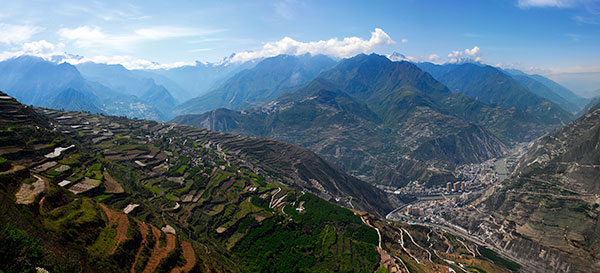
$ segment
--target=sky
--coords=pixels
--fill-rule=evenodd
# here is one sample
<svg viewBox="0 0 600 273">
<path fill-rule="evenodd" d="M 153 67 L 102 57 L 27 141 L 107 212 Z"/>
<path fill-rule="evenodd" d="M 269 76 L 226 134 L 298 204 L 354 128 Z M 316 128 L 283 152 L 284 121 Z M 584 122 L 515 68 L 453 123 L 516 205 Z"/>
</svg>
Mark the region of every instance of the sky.
<svg viewBox="0 0 600 273">
<path fill-rule="evenodd" d="M 389 55 L 396 51 L 412 61 L 457 62 L 469 59 L 493 65 L 547 75 L 584 91 L 600 88 L 600 0 L 512 0 L 438 1 L 416 0 L 370 1 L 313 1 L 309 0 L 257 1 L 83 1 L 30 1 L 0 0 L 0 59 L 26 54 L 42 56 L 67 55 L 70 62 L 92 61 L 107 63 L 120 63 L 129 68 L 166 68 L 201 62 L 221 62 L 227 57 L 229 62 L 239 62 L 282 54 L 324 54 L 339 58 L 372 52 Z"/>
</svg>

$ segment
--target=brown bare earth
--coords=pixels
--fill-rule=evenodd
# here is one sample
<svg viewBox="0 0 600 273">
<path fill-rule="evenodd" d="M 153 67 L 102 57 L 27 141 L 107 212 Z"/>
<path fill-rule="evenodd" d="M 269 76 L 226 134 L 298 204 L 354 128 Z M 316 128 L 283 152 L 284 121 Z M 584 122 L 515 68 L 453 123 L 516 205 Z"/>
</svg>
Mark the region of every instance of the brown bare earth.
<svg viewBox="0 0 600 273">
<path fill-rule="evenodd" d="M 112 250 L 111 248 L 110 254 L 113 254 L 115 250 L 116 250 L 120 243 L 126 240 L 126 235 L 129 223 L 128 217 L 124 214 L 113 211 L 105 206 L 104 204 L 99 204 L 104 211 L 108 218 L 109 222 L 109 227 L 117 223 L 117 234 L 115 237 L 116 243 Z"/>
<path fill-rule="evenodd" d="M 25 169 L 25 166 L 19 165 L 13 165 L 11 169 L 3 172 L 0 172 L 0 174 L 9 174 Z"/>
<path fill-rule="evenodd" d="M 182 248 L 182 252 L 184 257 L 186 261 L 186 263 L 184 266 L 175 268 L 170 272 L 172 273 L 184 272 L 188 272 L 195 266 L 196 260 L 194 250 L 191 243 L 186 241 L 181 244 Z"/>
<path fill-rule="evenodd" d="M 108 172 L 104 171 L 103 175 L 106 182 L 105 184 L 106 190 L 105 188 L 105 193 L 122 193 L 125 191 L 124 190 L 120 184 L 115 180 L 112 178 Z"/>
<path fill-rule="evenodd" d="M 159 240 L 161 232 L 155 227 L 151 226 L 153 234 L 154 234 L 156 239 L 156 243 L 153 251 L 143 272 L 144 273 L 149 273 L 154 272 L 156 268 L 162 259 L 166 257 L 169 253 L 175 249 L 175 235 L 171 234 L 166 234 L 167 243 L 165 247 L 160 248 L 160 240 Z"/>
<path fill-rule="evenodd" d="M 15 148 L 10 148 L 0 149 L 0 155 L 14 153 L 22 150 L 22 148 L 14 147 Z"/>
<path fill-rule="evenodd" d="M 40 194 L 46 187 L 46 181 L 43 177 L 36 175 L 33 176 L 38 180 L 31 184 L 22 184 L 19 190 L 15 195 L 17 204 L 30 204 L 34 202 L 36 196 Z"/>
<path fill-rule="evenodd" d="M 130 271 L 131 273 L 135 273 L 135 266 L 144 247 L 146 245 L 148 232 L 148 226 L 144 223 L 134 218 L 134 220 L 138 225 L 140 232 L 142 236 L 142 241 L 138 250 L 136 254 L 136 256 L 134 260 L 134 264 L 132 266 Z"/>
</svg>

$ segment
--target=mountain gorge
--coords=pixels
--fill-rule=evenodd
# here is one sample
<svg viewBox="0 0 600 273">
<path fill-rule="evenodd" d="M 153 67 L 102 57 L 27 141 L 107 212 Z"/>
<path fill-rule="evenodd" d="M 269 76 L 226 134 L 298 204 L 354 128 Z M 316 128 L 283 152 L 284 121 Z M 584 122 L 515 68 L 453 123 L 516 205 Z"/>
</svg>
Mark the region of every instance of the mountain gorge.
<svg viewBox="0 0 600 273">
<path fill-rule="evenodd" d="M 480 162 L 503 154 L 508 143 L 531 140 L 559 124 L 547 123 L 542 118 L 524 110 L 489 106 L 458 93 L 451 92 L 441 83 L 410 62 L 393 62 L 381 55 L 359 55 L 352 58 L 343 60 L 333 68 L 323 72 L 314 80 L 294 92 L 283 95 L 267 105 L 239 112 L 221 109 L 198 115 L 186 115 L 175 118 L 174 122 L 202 127 L 232 133 L 274 138 L 307 147 L 352 174 L 370 182 L 397 187 L 414 180 L 427 184 L 434 184 L 457 179 L 452 173 L 454 167 L 460 164 Z"/>
<path fill-rule="evenodd" d="M 0 267 L 7 272 L 50 270 L 60 272 L 234 272 L 276 271 L 281 272 L 354 272 L 426 270 L 457 270 L 465 266 L 496 272 L 509 272 L 509 268 L 489 256 L 490 251 L 471 241 L 456 245 L 461 239 L 447 232 L 426 227 L 390 223 L 368 213 L 344 208 L 319 197 L 379 215 L 400 204 L 368 184 L 349 176 L 306 149 L 272 140 L 223 134 L 186 126 L 77 112 L 68 112 L 29 107 L 0 92 L 0 202 L 0 251 L 4 254 Z M 472 255 L 464 253 L 479 248 L 485 255 Z"/>
<path fill-rule="evenodd" d="M 76 66 L 52 63 L 39 58 L 23 57 L 0 62 L 8 94 L 0 93 L 0 202 L 2 206 L 0 242 L 12 242 L 25 251 L 7 260 L 57 271 L 96 272 L 101 268 L 109 272 L 255 272 L 264 271 L 355 272 L 439 272 L 453 271 L 491 272 L 596 271 L 598 206 L 596 178 L 600 109 L 590 102 L 581 118 L 569 124 L 582 101 L 540 77 L 474 64 L 446 65 L 390 61 L 386 56 L 362 54 L 338 61 L 322 56 L 278 56 L 227 68 L 201 64 L 182 68 L 189 77 L 203 67 L 211 71 L 212 91 L 177 105 L 192 92 L 164 74 L 167 70 L 127 70 L 123 66 L 87 63 Z M 512 169 L 504 155 L 541 137 L 521 159 L 508 179 L 498 184 L 502 163 Z M 22 105 L 11 96 L 20 97 L 48 109 Z M 203 113 L 181 115 L 166 123 L 174 111 L 191 112 L 211 110 Z M 465 191 L 464 183 L 480 184 Z M 418 207 L 427 202 L 435 209 Z M 68 265 L 70 259 L 81 263 Z"/>
<path fill-rule="evenodd" d="M 528 265 L 528 271 L 594 272 L 598 270 L 599 225 L 598 220 L 600 201 L 598 200 L 599 186 L 597 178 L 600 173 L 600 108 L 597 106 L 579 119 L 559 130 L 536 141 L 528 152 L 519 160 L 511 177 L 502 183 L 494 186 L 485 192 L 465 209 L 450 214 L 448 218 L 458 225 L 464 226 L 471 234 L 485 238 L 514 258 Z"/>
</svg>

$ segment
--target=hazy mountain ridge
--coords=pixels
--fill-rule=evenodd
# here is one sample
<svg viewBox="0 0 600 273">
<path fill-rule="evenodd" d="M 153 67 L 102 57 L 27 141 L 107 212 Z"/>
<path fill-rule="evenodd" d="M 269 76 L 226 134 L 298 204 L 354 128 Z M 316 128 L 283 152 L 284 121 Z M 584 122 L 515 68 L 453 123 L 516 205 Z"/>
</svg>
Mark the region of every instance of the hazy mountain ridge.
<svg viewBox="0 0 600 273">
<path fill-rule="evenodd" d="M 540 75 L 535 74 L 533 75 L 528 75 L 532 78 L 543 84 L 565 99 L 571 102 L 581 108 L 587 104 L 588 99 L 579 96 L 572 91 L 558 83 L 545 77 Z"/>
<path fill-rule="evenodd" d="M 525 75 L 513 75 L 512 77 L 533 93 L 554 103 L 570 113 L 574 114 L 581 110 L 581 107 L 574 103 L 564 98 L 542 83 L 529 76 Z"/>
<path fill-rule="evenodd" d="M 60 109 L 68 109 L 94 112 L 102 112 L 108 114 L 159 120 L 166 120 L 171 118 L 170 111 L 174 106 L 174 100 L 166 89 L 158 86 L 150 79 L 133 82 L 129 80 L 119 80 L 121 76 L 115 72 L 129 74 L 128 70 L 120 66 L 112 66 L 101 64 L 85 64 L 86 69 L 102 69 L 102 77 L 93 77 L 99 80 L 111 79 L 119 89 L 114 90 L 101 83 L 85 78 L 76 67 L 67 63 L 57 64 L 34 56 L 23 56 L 0 62 L 0 87 L 11 95 L 27 104 Z M 150 90 L 161 91 L 150 96 L 139 98 Z M 126 87 L 126 91 L 119 90 Z M 140 90 L 136 88 L 148 88 Z"/>
<path fill-rule="evenodd" d="M 47 107 L 55 109 L 63 109 L 67 111 L 87 111 L 94 114 L 105 113 L 97 106 L 100 104 L 99 100 L 95 95 L 91 94 L 86 94 L 74 89 L 68 88 L 56 95 L 53 99 L 47 106 Z"/>
<path fill-rule="evenodd" d="M 319 73 L 326 69 L 331 68 L 336 62 L 328 57 L 323 55 L 313 56 L 307 54 L 302 56 L 280 55 L 275 57 L 267 58 L 259 62 L 256 66 L 241 71 L 227 79 L 219 88 L 212 90 L 201 96 L 185 102 L 177 107 L 174 112 L 178 115 L 183 114 L 198 114 L 219 108 L 226 108 L 234 110 L 241 110 L 260 106 L 273 100 L 295 87 L 313 79 Z"/>
<path fill-rule="evenodd" d="M 409 62 L 391 62 L 386 57 L 377 55 L 359 55 L 354 58 L 343 60 L 334 68 L 320 74 L 318 78 L 299 90 L 285 95 L 265 106 L 240 113 L 224 110 L 218 110 L 199 115 L 180 116 L 173 121 L 223 131 L 267 137 L 272 137 L 307 147 L 356 176 L 387 185 L 401 185 L 415 179 L 422 181 L 439 183 L 445 179 L 454 179 L 450 170 L 455 164 L 478 161 L 501 154 L 505 148 L 504 144 L 485 128 L 454 116 L 438 112 L 448 110 L 446 99 L 454 95 L 441 84 Z M 466 145 L 460 144 L 463 137 L 476 141 Z M 432 164 L 440 167 L 435 171 L 427 166 Z M 440 147 L 441 142 L 449 147 Z"/>
<path fill-rule="evenodd" d="M 437 65 L 429 63 L 416 63 L 419 67 L 433 75 L 436 79 L 445 84 L 450 90 L 462 93 L 488 104 L 497 105 L 507 108 L 515 107 L 517 109 L 526 111 L 537 116 L 546 123 L 558 126 L 564 125 L 573 119 L 573 116 L 557 105 L 532 93 L 514 79 L 497 68 L 486 65 L 476 64 L 472 63 Z"/>
<path fill-rule="evenodd" d="M 230 77 L 240 71 L 252 68 L 261 59 L 240 63 L 225 62 L 219 63 L 205 63 L 197 61 L 194 65 L 188 65 L 169 69 L 141 70 L 135 73 L 143 73 L 144 76 L 149 76 L 157 82 L 165 82 L 165 77 L 171 82 L 175 83 L 185 91 L 185 95 L 178 98 L 181 102 L 200 96 L 213 89 L 219 86 Z"/>
<path fill-rule="evenodd" d="M 26 104 L 31 104 L 43 106 L 51 101 L 56 94 L 68 88 L 79 90 L 83 88 L 85 84 L 85 80 L 74 66 L 66 63 L 58 64 L 51 62 L 47 62 L 40 58 L 29 56 L 23 56 L 0 62 L 0 89 L 4 90 L 19 100 Z"/>
</svg>

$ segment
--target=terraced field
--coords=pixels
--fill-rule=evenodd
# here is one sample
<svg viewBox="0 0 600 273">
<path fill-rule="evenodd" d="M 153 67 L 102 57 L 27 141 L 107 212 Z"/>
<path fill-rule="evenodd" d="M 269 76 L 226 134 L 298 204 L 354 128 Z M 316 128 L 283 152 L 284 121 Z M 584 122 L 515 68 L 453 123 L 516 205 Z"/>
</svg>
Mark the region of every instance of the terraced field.
<svg viewBox="0 0 600 273">
<path fill-rule="evenodd" d="M 394 201 L 362 181 L 352 178 L 307 150 L 276 141 L 222 134 L 196 128 L 158 122 L 44 109 L 33 110 L 13 100 L 4 100 L 0 113 L 0 150 L 4 159 L 0 197 L 0 221 L 7 230 L 22 230 L 25 235 L 21 236 L 30 249 L 40 246 L 43 259 L 34 255 L 18 258 L 32 266 L 38 266 L 55 271 L 102 272 L 355 272 L 391 271 L 412 272 L 452 269 L 475 272 L 505 270 L 477 254 L 470 256 L 478 247 L 466 241 L 463 247 L 457 245 L 444 232 L 380 221 L 374 216 L 384 214 Z M 426 230 L 432 238 L 429 246 L 423 240 Z M 43 188 L 35 187 L 40 180 L 46 181 Z M 15 117 L 20 123 L 4 122 Z M 351 211 L 337 204 L 355 208 Z"/>
<path fill-rule="evenodd" d="M 320 166 L 276 156 L 272 151 L 289 153 L 313 160 L 310 153 L 290 145 L 279 147 L 277 142 L 253 140 L 215 133 L 205 130 L 170 124 L 72 112 L 36 109 L 37 113 L 11 99 L 10 108 L 2 108 L 3 117 L 11 121 L 18 112 L 21 123 L 2 123 L 2 155 L 10 165 L 24 168 L 2 176 L 15 184 L 6 189 L 6 200 L 13 198 L 22 185 L 28 192 L 26 205 L 31 221 L 42 219 L 42 225 L 37 227 L 58 239 L 42 241 L 44 248 L 50 250 L 60 248 L 61 252 L 51 251 L 42 265 L 46 267 L 64 265 L 68 261 L 51 253 L 69 253 L 82 263 L 71 265 L 79 271 L 94 271 L 96 267 L 111 272 L 188 272 L 196 270 L 227 271 L 253 271 L 276 267 L 283 271 L 292 271 L 313 266 L 343 269 L 350 272 L 352 268 L 376 269 L 379 257 L 373 245 L 350 232 L 361 226 L 360 218 L 349 211 L 318 198 L 309 191 L 332 200 L 340 199 L 354 189 L 334 184 L 348 179 L 341 171 L 331 168 L 325 172 L 317 170 Z M 306 235 L 322 241 L 332 231 L 339 239 L 334 255 L 323 261 L 323 246 L 306 244 Z M 48 180 L 48 186 L 40 189 L 27 185 L 37 183 L 36 176 Z M 354 205 L 361 207 L 375 207 L 364 200 L 358 200 Z M 324 213 L 340 214 L 339 219 L 324 219 Z M 292 254 L 302 241 L 304 250 L 302 255 Z M 36 224 L 26 231 L 34 234 Z M 55 152 L 57 147 L 59 152 L 50 157 L 43 156 Z M 315 184 L 318 179 L 331 184 Z M 343 258 L 350 252 L 352 259 Z M 321 221 L 309 220 L 318 216 Z M 339 179 L 328 179 L 332 175 Z"/>
</svg>

